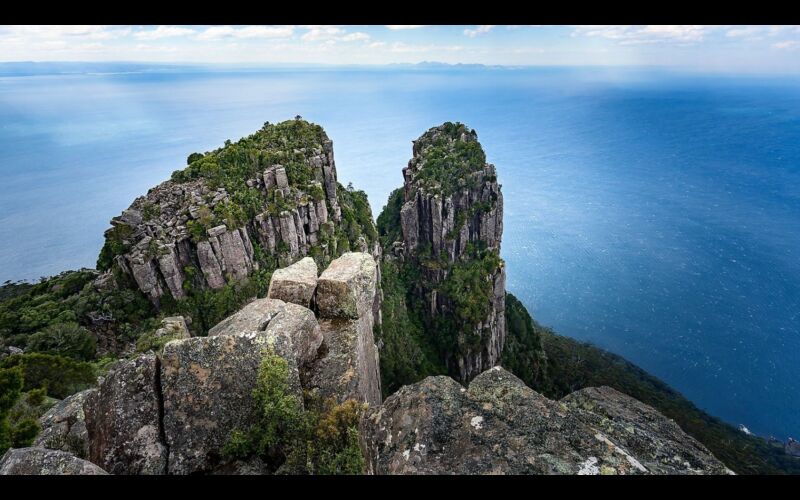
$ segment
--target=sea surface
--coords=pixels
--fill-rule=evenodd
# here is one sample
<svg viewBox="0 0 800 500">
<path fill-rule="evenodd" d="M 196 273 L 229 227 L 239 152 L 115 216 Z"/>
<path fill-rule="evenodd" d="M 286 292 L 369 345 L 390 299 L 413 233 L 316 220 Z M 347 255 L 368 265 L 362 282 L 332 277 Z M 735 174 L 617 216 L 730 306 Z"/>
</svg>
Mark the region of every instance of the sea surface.
<svg viewBox="0 0 800 500">
<path fill-rule="evenodd" d="M 334 143 L 339 181 L 367 191 L 376 217 L 392 189 L 402 184 L 401 170 L 411 156 L 411 141 L 429 128 L 445 121 L 460 121 L 477 130 L 490 162 L 496 164 L 505 199 L 505 228 L 502 253 L 508 264 L 508 289 L 519 297 L 541 324 L 622 355 L 667 382 L 708 412 L 764 436 L 800 436 L 800 79 L 683 74 L 645 69 L 573 68 L 502 69 L 412 68 L 327 69 L 323 68 L 224 69 L 117 67 L 69 74 L 4 74 L 0 85 L 0 280 L 33 280 L 69 269 L 94 265 L 109 219 L 184 164 L 189 152 L 210 150 L 257 130 L 265 121 L 276 122 L 299 115 L 324 126 Z"/>
</svg>

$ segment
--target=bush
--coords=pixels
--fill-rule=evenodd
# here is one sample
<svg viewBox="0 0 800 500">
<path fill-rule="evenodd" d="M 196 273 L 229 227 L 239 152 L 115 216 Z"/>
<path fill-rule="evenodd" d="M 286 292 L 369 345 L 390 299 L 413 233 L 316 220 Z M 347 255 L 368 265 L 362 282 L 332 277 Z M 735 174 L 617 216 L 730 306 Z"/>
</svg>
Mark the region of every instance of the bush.
<svg viewBox="0 0 800 500">
<path fill-rule="evenodd" d="M 23 373 L 24 383 L 22 390 L 27 391 L 34 389 L 44 388 L 50 396 L 60 399 L 95 385 L 96 377 L 94 368 L 90 363 L 82 362 L 60 356 L 40 353 L 13 354 L 0 361 L 0 369 L 20 367 Z"/>
<path fill-rule="evenodd" d="M 247 430 L 235 429 L 223 449 L 223 455 L 228 459 L 245 459 L 252 456 L 259 456 L 274 470 L 290 473 L 323 474 L 362 474 L 365 462 L 359 446 L 358 423 L 365 407 L 351 400 L 338 405 L 332 398 L 323 401 L 314 395 L 305 399 L 305 411 L 303 403 L 290 389 L 288 363 L 268 347 L 264 354 L 253 396 L 259 410 L 258 424 Z"/>
<path fill-rule="evenodd" d="M 84 361 L 94 358 L 96 347 L 96 341 L 90 332 L 76 323 L 58 323 L 50 325 L 41 331 L 34 334 L 28 338 L 27 351 L 55 354 Z"/>
</svg>

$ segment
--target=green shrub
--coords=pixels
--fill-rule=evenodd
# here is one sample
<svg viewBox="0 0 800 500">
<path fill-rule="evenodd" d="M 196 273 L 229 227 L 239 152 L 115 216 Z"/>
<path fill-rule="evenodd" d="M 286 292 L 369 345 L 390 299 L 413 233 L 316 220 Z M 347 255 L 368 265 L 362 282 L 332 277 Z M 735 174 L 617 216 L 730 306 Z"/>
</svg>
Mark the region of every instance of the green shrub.
<svg viewBox="0 0 800 500">
<path fill-rule="evenodd" d="M 96 341 L 90 332 L 76 323 L 56 323 L 46 327 L 41 331 L 31 335 L 28 339 L 27 346 L 27 351 L 54 354 L 85 361 L 94 358 L 96 347 Z"/>
<path fill-rule="evenodd" d="M 21 367 L 23 374 L 24 382 L 23 391 L 41 388 L 45 388 L 50 396 L 61 399 L 94 385 L 96 380 L 96 374 L 91 364 L 55 355 L 39 353 L 13 354 L 0 361 L 0 369 L 4 369 L 16 367 Z"/>
<path fill-rule="evenodd" d="M 365 407 L 351 400 L 338 404 L 331 398 L 324 401 L 315 396 L 306 397 L 305 404 L 290 390 L 288 363 L 268 347 L 264 353 L 253 395 L 259 414 L 257 424 L 248 430 L 235 429 L 223 449 L 223 456 L 227 459 L 245 459 L 252 456 L 259 456 L 274 470 L 288 473 L 321 474 L 363 474 L 365 462 L 358 443 L 358 423 Z"/>
</svg>

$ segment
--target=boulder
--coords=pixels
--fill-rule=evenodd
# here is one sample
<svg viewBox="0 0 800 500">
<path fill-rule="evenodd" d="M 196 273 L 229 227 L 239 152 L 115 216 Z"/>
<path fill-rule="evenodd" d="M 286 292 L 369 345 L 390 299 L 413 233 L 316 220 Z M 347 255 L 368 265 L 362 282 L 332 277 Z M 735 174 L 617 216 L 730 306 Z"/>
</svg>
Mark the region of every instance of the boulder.
<svg viewBox="0 0 800 500">
<path fill-rule="evenodd" d="M 621 419 L 610 424 L 599 425 L 600 416 L 573 405 L 550 400 L 527 387 L 516 377 L 498 366 L 478 375 L 466 389 L 448 377 L 429 377 L 419 383 L 403 387 L 387 399 L 381 407 L 372 409 L 367 419 L 366 446 L 373 471 L 379 474 L 725 474 L 729 470 L 706 450 L 694 446 L 690 437 L 675 428 L 666 433 L 647 432 L 667 423 L 665 418 L 650 408 L 626 397 L 609 400 L 608 404 Z M 674 461 L 665 460 L 662 449 L 679 454 Z M 649 441 L 623 437 L 621 431 L 634 436 L 648 434 Z M 648 422 L 640 411 L 644 411 L 652 421 Z M 630 412 L 643 418 L 632 418 Z"/>
<path fill-rule="evenodd" d="M 708 449 L 689 435 L 685 434 L 675 421 L 664 416 L 653 408 L 610 387 L 603 386 L 586 388 L 573 392 L 560 401 L 573 409 L 580 410 L 575 413 L 583 422 L 638 458 L 646 469 L 652 474 L 673 474 L 679 471 L 692 474 L 700 474 L 710 472 L 718 474 L 728 474 L 733 473 L 714 458 Z"/>
<path fill-rule="evenodd" d="M 167 451 L 160 434 L 160 412 L 159 361 L 155 354 L 151 352 L 131 360 L 119 363 L 103 380 L 98 389 L 88 395 L 84 404 L 85 421 L 89 440 L 89 459 L 113 474 L 166 474 Z"/>
<path fill-rule="evenodd" d="M 67 452 L 35 447 L 30 448 L 10 449 L 0 458 L 0 475 L 107 475 L 107 472 L 91 462 L 76 457 Z"/>
<path fill-rule="evenodd" d="M 315 289 L 317 284 L 317 278 L 318 270 L 315 262 L 311 257 L 306 257 L 288 267 L 276 270 L 273 274 L 269 285 L 268 298 L 277 299 L 296 304 L 309 308 L 311 307 Z"/>
<path fill-rule="evenodd" d="M 159 329 L 154 333 L 158 337 L 169 337 L 175 339 L 190 338 L 191 336 L 186 322 L 184 316 L 174 316 L 170 317 L 167 317 L 162 320 Z"/>
<path fill-rule="evenodd" d="M 265 298 L 253 300 L 237 312 L 223 320 L 209 330 L 208 335 L 210 337 L 214 336 L 236 334 L 253 331 L 263 331 L 276 314 L 284 309 L 286 305 L 282 300 Z"/>
<path fill-rule="evenodd" d="M 42 430 L 35 440 L 33 446 L 65 451 L 69 452 L 80 458 L 87 458 L 89 454 L 89 448 L 88 433 L 85 420 L 84 404 L 88 397 L 97 391 L 97 389 L 89 389 L 70 396 L 59 402 L 47 411 L 39 420 Z"/>
<path fill-rule="evenodd" d="M 373 257 L 367 253 L 361 253 L 347 252 L 332 262 L 319 278 L 316 293 L 316 303 L 320 316 L 324 318 L 346 318 L 357 319 L 365 314 L 371 314 L 376 291 L 377 275 L 377 265 Z"/>
<path fill-rule="evenodd" d="M 375 406 L 381 403 L 381 392 L 378 351 L 375 345 L 372 329 L 371 312 L 358 320 L 342 318 L 320 320 L 320 327 L 324 338 L 322 350 L 326 353 L 312 366 L 309 386 L 318 390 L 323 397 L 333 397 L 339 402 L 351 399 Z"/>
<path fill-rule="evenodd" d="M 290 336 L 282 334 L 271 334 L 255 331 L 241 333 L 221 334 L 209 337 L 197 337 L 169 342 L 164 348 L 161 377 L 163 400 L 163 423 L 166 442 L 169 448 L 169 473 L 174 474 L 209 473 L 224 465 L 222 450 L 235 430 L 246 431 L 257 422 L 258 412 L 253 397 L 264 349 L 270 347 L 289 363 L 291 389 L 302 402 L 302 393 L 294 348 Z"/>
<path fill-rule="evenodd" d="M 309 365 L 318 357 L 318 351 L 323 341 L 323 335 L 314 313 L 308 308 L 292 303 L 286 303 L 283 309 L 271 319 L 265 329 L 265 333 L 276 335 L 284 334 L 289 336 L 292 340 L 295 352 L 296 361 L 299 366 Z"/>
</svg>

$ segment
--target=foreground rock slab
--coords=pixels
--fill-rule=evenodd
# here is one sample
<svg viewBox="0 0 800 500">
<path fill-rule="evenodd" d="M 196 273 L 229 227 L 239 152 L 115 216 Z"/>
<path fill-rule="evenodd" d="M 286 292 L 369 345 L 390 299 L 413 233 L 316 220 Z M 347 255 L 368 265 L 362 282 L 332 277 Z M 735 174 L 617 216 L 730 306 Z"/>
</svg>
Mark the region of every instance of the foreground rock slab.
<svg viewBox="0 0 800 500">
<path fill-rule="evenodd" d="M 169 342 L 164 349 L 161 373 L 164 415 L 163 419 L 165 438 L 169 448 L 169 473 L 175 474 L 208 473 L 223 465 L 222 450 L 234 430 L 246 431 L 257 422 L 258 411 L 253 396 L 264 349 L 271 347 L 275 353 L 287 360 L 290 372 L 290 388 L 302 402 L 302 393 L 294 348 L 290 336 L 254 331 L 244 333 L 192 338 Z"/>
<path fill-rule="evenodd" d="M 107 472 L 91 462 L 78 458 L 67 452 L 34 447 L 29 448 L 9 449 L 0 460 L 0 475 L 107 475 Z"/>
<path fill-rule="evenodd" d="M 64 399 L 48 410 L 39 420 L 42 431 L 33 443 L 34 447 L 41 447 L 65 451 L 69 452 L 81 458 L 89 457 L 89 439 L 85 421 L 84 404 L 88 397 L 98 391 L 94 389 L 90 389 L 75 394 Z"/>
<path fill-rule="evenodd" d="M 159 381 L 159 361 L 155 354 L 151 352 L 122 363 L 107 375 L 96 391 L 89 394 L 84 405 L 85 418 L 89 444 L 89 459 L 111 474 L 166 474 L 167 450 L 161 437 L 160 426 L 161 403 Z"/>
<path fill-rule="evenodd" d="M 516 377 L 498 366 L 477 376 L 467 389 L 448 377 L 429 377 L 419 383 L 404 387 L 371 412 L 367 424 L 369 458 L 376 473 L 383 474 L 727 474 L 729 470 L 709 452 L 681 431 L 674 429 L 666 418 L 637 401 L 618 393 L 604 403 L 613 419 L 579 408 L 577 402 L 588 399 L 578 394 L 573 405 L 550 400 L 527 387 Z M 668 433 L 653 432 L 662 428 L 670 428 Z"/>
</svg>

